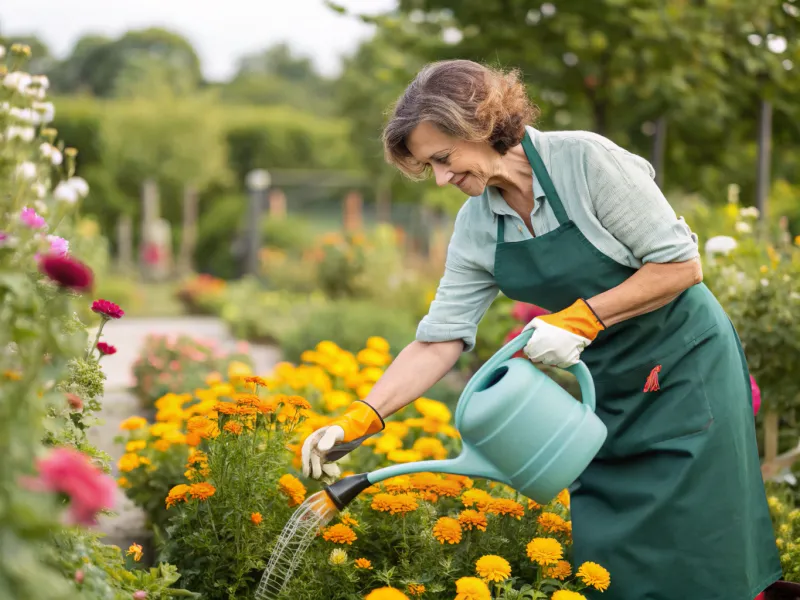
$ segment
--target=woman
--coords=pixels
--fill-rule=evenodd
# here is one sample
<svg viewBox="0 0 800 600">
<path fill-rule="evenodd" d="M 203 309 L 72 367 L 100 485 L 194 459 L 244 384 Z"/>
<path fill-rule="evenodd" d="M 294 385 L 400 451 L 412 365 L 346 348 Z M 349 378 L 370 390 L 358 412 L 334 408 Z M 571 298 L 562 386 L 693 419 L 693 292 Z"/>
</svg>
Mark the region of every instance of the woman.
<svg viewBox="0 0 800 600">
<path fill-rule="evenodd" d="M 532 361 L 564 367 L 582 359 L 592 372 L 597 392 L 597 413 L 608 428 L 608 441 L 571 490 L 575 561 L 596 561 L 610 569 L 612 585 L 602 596 L 606 600 L 750 600 L 782 575 L 757 455 L 748 370 L 737 334 L 719 303 L 703 284 L 696 237 L 675 214 L 653 180 L 652 166 L 597 134 L 575 131 L 543 133 L 530 126 L 537 112 L 515 74 L 496 71 L 466 60 L 434 63 L 421 71 L 399 100 L 383 135 L 387 160 L 413 179 L 432 173 L 439 185 L 453 185 L 469 197 L 457 216 L 443 277 L 429 312 L 419 325 L 416 340 L 403 350 L 363 401 L 355 401 L 342 417 L 307 437 L 303 446 L 304 473 L 317 478 L 338 476 L 338 467 L 324 455 L 339 443 L 354 446 L 383 428 L 383 419 L 419 397 L 453 367 L 461 352 L 473 349 L 477 325 L 499 291 L 515 300 L 536 304 L 552 311 L 526 325 L 534 330 L 524 352 Z"/>
</svg>

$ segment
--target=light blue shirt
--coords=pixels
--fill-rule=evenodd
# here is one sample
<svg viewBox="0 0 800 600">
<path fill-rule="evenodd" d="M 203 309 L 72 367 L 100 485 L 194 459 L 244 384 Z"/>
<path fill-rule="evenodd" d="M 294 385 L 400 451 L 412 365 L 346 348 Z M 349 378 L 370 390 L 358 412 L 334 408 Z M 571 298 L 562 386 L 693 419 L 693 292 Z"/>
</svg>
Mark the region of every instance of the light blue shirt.
<svg viewBox="0 0 800 600">
<path fill-rule="evenodd" d="M 569 217 L 592 244 L 609 257 L 621 264 L 637 269 L 647 262 L 665 263 L 686 261 L 698 256 L 697 237 L 674 211 L 654 181 L 655 171 L 648 161 L 627 151 L 600 135 L 581 131 L 541 132 L 529 126 L 528 132 L 544 163 Z M 463 339 L 466 352 L 473 349 L 479 322 L 499 292 L 494 277 L 494 264 L 498 215 L 506 215 L 505 240 L 511 242 L 532 238 L 522 219 L 504 200 L 497 188 L 487 187 L 481 196 L 470 197 L 458 212 L 448 250 L 445 271 L 427 315 L 419 323 L 416 340 L 435 342 Z M 531 217 L 534 234 L 539 237 L 557 228 L 558 221 L 533 173 L 534 204 Z"/>
</svg>

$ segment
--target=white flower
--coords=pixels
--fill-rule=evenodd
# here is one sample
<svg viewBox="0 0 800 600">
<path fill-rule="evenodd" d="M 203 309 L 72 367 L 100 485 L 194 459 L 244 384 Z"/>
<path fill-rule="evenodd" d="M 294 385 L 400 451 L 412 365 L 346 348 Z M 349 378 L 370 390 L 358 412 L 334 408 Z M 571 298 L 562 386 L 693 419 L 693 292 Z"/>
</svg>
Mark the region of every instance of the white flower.
<svg viewBox="0 0 800 600">
<path fill-rule="evenodd" d="M 766 287 L 769 285 L 769 281 L 767 279 L 763 278 L 759 280 L 762 287 Z"/>
<path fill-rule="evenodd" d="M 0 60 L 1 60 L 5 57 L 6 53 L 6 48 L 2 45 L 0 45 Z"/>
<path fill-rule="evenodd" d="M 24 179 L 29 180 L 35 179 L 37 174 L 36 167 L 34 163 L 28 161 L 24 161 L 17 166 L 16 173 L 17 177 Z"/>
<path fill-rule="evenodd" d="M 33 108 L 41 122 L 46 123 L 52 122 L 55 116 L 55 108 L 52 102 L 33 102 Z"/>
<path fill-rule="evenodd" d="M 744 218 L 751 218 L 756 219 L 759 217 L 760 213 L 759 209 L 755 207 L 742 207 L 739 212 L 740 216 Z"/>
<path fill-rule="evenodd" d="M 9 141 L 18 138 L 26 142 L 32 142 L 35 136 L 35 132 L 34 128 L 30 127 L 9 126 L 6 131 L 6 136 Z"/>
<path fill-rule="evenodd" d="M 42 118 L 30 108 L 25 108 L 11 107 L 8 112 L 13 117 L 27 124 L 38 125 Z"/>
<path fill-rule="evenodd" d="M 46 90 L 49 88 L 50 84 L 48 77 L 45 75 L 37 75 L 32 77 L 32 83 Z"/>
<path fill-rule="evenodd" d="M 11 109 L 9 102 L 4 102 L 0 103 L 0 113 L 9 113 Z"/>
<path fill-rule="evenodd" d="M 34 182 L 31 187 L 32 190 L 38 198 L 44 198 L 47 192 L 47 187 L 43 183 L 39 182 Z"/>
<path fill-rule="evenodd" d="M 735 224 L 735 228 L 737 232 L 743 234 L 747 234 L 752 232 L 752 228 L 750 224 L 745 222 L 740 221 Z"/>
<path fill-rule="evenodd" d="M 85 198 L 89 192 L 89 187 L 87 182 L 81 177 L 77 176 L 72 176 L 66 183 L 71 186 L 81 198 Z"/>
<path fill-rule="evenodd" d="M 43 157 L 48 158 L 52 155 L 52 151 L 56 149 L 50 144 L 45 142 L 40 145 L 40 151 Z"/>
<path fill-rule="evenodd" d="M 336 566 L 344 564 L 347 560 L 348 556 L 346 551 L 342 549 L 336 548 L 331 551 L 328 559 L 330 564 Z"/>
<path fill-rule="evenodd" d="M 20 71 L 16 71 L 7 74 L 3 80 L 3 84 L 6 88 L 14 90 L 24 94 L 31 83 L 32 79 L 29 74 Z"/>
<path fill-rule="evenodd" d="M 53 191 L 53 196 L 57 201 L 64 202 L 68 204 L 72 204 L 76 203 L 79 197 L 78 192 L 67 182 L 60 182 Z"/>
<path fill-rule="evenodd" d="M 738 243 L 735 238 L 728 236 L 715 236 L 708 239 L 705 245 L 705 251 L 707 256 L 710 257 L 716 254 L 722 254 L 727 255 L 737 247 Z"/>
<path fill-rule="evenodd" d="M 61 152 L 57 149 L 53 147 L 50 157 L 51 162 L 54 166 L 58 166 L 62 164 L 63 160 L 63 156 Z"/>
</svg>

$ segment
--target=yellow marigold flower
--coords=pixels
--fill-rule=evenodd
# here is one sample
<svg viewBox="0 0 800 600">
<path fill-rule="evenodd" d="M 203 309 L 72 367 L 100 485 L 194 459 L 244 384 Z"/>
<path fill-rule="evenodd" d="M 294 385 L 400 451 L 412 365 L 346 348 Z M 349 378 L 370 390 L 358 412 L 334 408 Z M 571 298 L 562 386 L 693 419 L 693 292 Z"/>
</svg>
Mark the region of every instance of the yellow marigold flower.
<svg viewBox="0 0 800 600">
<path fill-rule="evenodd" d="M 328 560 L 330 564 L 336 566 L 344 564 L 347 560 L 347 553 L 344 549 L 336 548 L 331 551 Z"/>
<path fill-rule="evenodd" d="M 120 471 L 125 472 L 129 472 L 135 469 L 141 465 L 141 458 L 136 454 L 130 453 L 126 453 L 121 456 L 118 462 L 118 467 Z"/>
<path fill-rule="evenodd" d="M 438 428 L 438 432 L 448 437 L 455 439 L 460 439 L 460 432 L 454 427 L 447 424 L 443 424 Z"/>
<path fill-rule="evenodd" d="M 476 561 L 476 571 L 479 576 L 485 580 L 495 582 L 501 582 L 510 577 L 511 571 L 510 565 L 506 559 L 496 555 L 484 555 Z"/>
<path fill-rule="evenodd" d="M 335 543 L 351 545 L 350 544 L 358 539 L 355 533 L 349 526 L 339 523 L 323 529 L 323 539 Z"/>
<path fill-rule="evenodd" d="M 117 479 L 117 483 L 119 487 L 123 488 L 127 488 L 126 489 L 131 487 L 131 483 L 130 482 L 126 477 L 122 476 Z"/>
<path fill-rule="evenodd" d="M 572 569 L 570 563 L 564 560 L 560 560 L 552 565 L 547 565 L 543 567 L 543 573 L 545 577 L 561 580 L 563 581 L 572 574 Z"/>
<path fill-rule="evenodd" d="M 363 558 L 358 558 L 354 561 L 354 565 L 356 568 L 370 570 L 373 568 L 370 560 Z"/>
<path fill-rule="evenodd" d="M 254 525 L 258 525 L 262 523 L 263 518 L 260 512 L 252 512 L 250 516 L 250 520 Z"/>
<path fill-rule="evenodd" d="M 348 406 L 355 400 L 352 394 L 346 391 L 340 390 L 332 390 L 323 394 L 323 401 L 328 412 L 334 412 L 341 408 Z"/>
<path fill-rule="evenodd" d="M 216 488 L 211 484 L 207 482 L 202 482 L 200 483 L 195 483 L 189 486 L 189 495 L 194 498 L 200 500 L 206 500 L 215 494 Z"/>
<path fill-rule="evenodd" d="M 526 553 L 530 560 L 540 565 L 553 565 L 563 558 L 563 548 L 557 539 L 551 538 L 538 537 L 531 540 L 526 547 Z"/>
<path fill-rule="evenodd" d="M 181 431 L 173 430 L 169 430 L 164 432 L 162 439 L 172 444 L 176 444 L 177 445 L 186 443 L 186 436 Z"/>
<path fill-rule="evenodd" d="M 383 376 L 384 372 L 383 368 L 375 367 L 367 367 L 360 372 L 362 382 L 369 383 L 375 383 Z"/>
<path fill-rule="evenodd" d="M 279 489 L 283 494 L 289 498 L 289 506 L 297 505 L 303 502 L 307 490 L 300 480 L 290 474 L 285 474 L 278 480 Z"/>
<path fill-rule="evenodd" d="M 149 429 L 149 433 L 154 437 L 162 437 L 169 432 L 179 432 L 181 427 L 181 423 L 175 422 L 160 422 L 152 425 Z"/>
<path fill-rule="evenodd" d="M 386 493 L 376 493 L 370 505 L 372 509 L 383 512 L 388 512 L 393 515 L 398 514 L 403 514 L 414 511 L 418 508 L 418 500 L 411 495 L 406 493 L 394 495 Z"/>
<path fill-rule="evenodd" d="M 439 439 L 430 437 L 423 437 L 416 440 L 411 449 L 418 451 L 424 460 L 430 458 L 438 460 L 445 459 L 447 456 L 447 450 Z"/>
<path fill-rule="evenodd" d="M 410 428 L 405 422 L 401 421 L 394 420 L 392 421 L 388 421 L 385 423 L 385 427 L 382 433 L 384 435 L 389 434 L 401 439 L 405 437 L 409 432 Z"/>
<path fill-rule="evenodd" d="M 447 406 L 441 402 L 423 397 L 421 397 L 414 401 L 414 408 L 427 419 L 433 420 L 438 423 L 448 423 L 451 418 L 451 412 Z"/>
<path fill-rule="evenodd" d="M 143 549 L 141 545 L 136 543 L 131 544 L 131 545 L 126 553 L 126 555 L 133 557 L 133 560 L 138 562 L 142 557 L 143 553 Z"/>
<path fill-rule="evenodd" d="M 125 447 L 126 452 L 133 453 L 131 452 L 136 452 L 145 448 L 147 444 L 145 440 L 134 440 L 128 442 Z"/>
<path fill-rule="evenodd" d="M 358 527 L 359 525 L 358 521 L 353 518 L 350 513 L 345 511 L 345 512 L 341 513 L 340 518 L 340 522 L 346 525 L 353 527 Z"/>
<path fill-rule="evenodd" d="M 484 513 L 471 509 L 465 509 L 458 514 L 458 521 L 462 528 L 468 530 L 477 529 L 481 531 L 486 531 L 487 523 L 487 519 Z"/>
<path fill-rule="evenodd" d="M 603 567 L 596 563 L 588 561 L 583 563 L 578 569 L 576 574 L 586 585 L 591 586 L 600 591 L 605 591 L 608 587 L 610 583 L 610 573 Z"/>
<path fill-rule="evenodd" d="M 367 339 L 365 346 L 366 348 L 371 349 L 384 354 L 388 353 L 390 349 L 390 345 L 387 340 L 382 337 L 378 336 L 372 336 Z"/>
<path fill-rule="evenodd" d="M 11 381 L 19 381 L 22 379 L 22 375 L 19 371 L 13 370 L 5 370 L 2 375 L 7 379 Z"/>
<path fill-rule="evenodd" d="M 391 357 L 387 353 L 378 351 L 371 348 L 365 348 L 358 352 L 356 356 L 357 361 L 364 366 L 381 367 L 385 366 L 391 361 Z"/>
<path fill-rule="evenodd" d="M 402 448 L 402 440 L 396 436 L 391 434 L 383 434 L 374 441 L 374 452 L 378 454 L 388 454 L 388 453 Z"/>
<path fill-rule="evenodd" d="M 553 533 L 566 532 L 567 530 L 565 520 L 560 516 L 554 513 L 548 512 L 542 512 L 537 519 L 538 522 L 546 532 Z"/>
<path fill-rule="evenodd" d="M 385 480 L 383 484 L 386 490 L 391 493 L 403 493 L 412 489 L 411 481 L 408 476 L 398 476 Z"/>
<path fill-rule="evenodd" d="M 422 596 L 426 589 L 426 588 L 423 584 L 409 583 L 407 587 L 408 591 L 411 596 Z"/>
<path fill-rule="evenodd" d="M 570 508 L 570 497 L 569 492 L 566 488 L 557 494 L 556 501 L 566 508 Z"/>
<path fill-rule="evenodd" d="M 185 501 L 190 488 L 190 486 L 183 484 L 179 484 L 171 488 L 166 499 L 166 507 L 169 508 L 178 502 Z"/>
<path fill-rule="evenodd" d="M 370 383 L 361 383 L 356 389 L 356 394 L 359 399 L 364 400 L 369 394 L 374 384 Z"/>
<path fill-rule="evenodd" d="M 504 498 L 496 498 L 491 501 L 485 511 L 492 514 L 505 515 L 513 517 L 519 520 L 524 516 L 524 507 L 519 503 L 513 500 Z"/>
<path fill-rule="evenodd" d="M 223 426 L 223 430 L 231 433 L 235 435 L 241 434 L 243 427 L 241 423 L 237 421 L 229 421 Z"/>
<path fill-rule="evenodd" d="M 162 439 L 157 441 L 153 443 L 153 447 L 160 452 L 166 452 L 170 449 L 171 445 L 168 441 Z"/>
<path fill-rule="evenodd" d="M 442 544 L 446 543 L 455 544 L 460 542 L 462 538 L 462 530 L 458 520 L 450 517 L 440 517 L 434 526 L 433 531 L 434 537 Z"/>
<path fill-rule="evenodd" d="M 579 593 L 573 591 L 567 590 L 557 590 L 552 594 L 551 600 L 586 600 L 585 596 Z"/>
<path fill-rule="evenodd" d="M 484 512 L 495 499 L 486 491 L 477 488 L 464 491 L 461 496 L 461 500 L 464 506 L 468 508 L 474 507 L 478 510 Z"/>
<path fill-rule="evenodd" d="M 316 346 L 315 350 L 320 353 L 334 356 L 339 354 L 342 350 L 335 342 L 328 340 L 321 340 Z"/>
<path fill-rule="evenodd" d="M 405 463 L 421 461 L 422 457 L 416 450 L 405 450 L 400 449 L 396 450 L 393 450 L 387 453 L 387 460 L 397 463 Z"/>
<path fill-rule="evenodd" d="M 539 504 L 533 500 L 529 499 L 528 502 L 528 509 L 532 511 L 534 510 L 538 510 L 542 508 L 542 505 Z"/>
<path fill-rule="evenodd" d="M 147 426 L 147 420 L 142 417 L 136 416 L 132 416 L 125 420 L 120 424 L 120 429 L 125 430 L 129 430 L 131 431 L 143 428 Z"/>
<path fill-rule="evenodd" d="M 231 361 L 228 366 L 227 374 L 229 380 L 244 380 L 245 377 L 249 377 L 253 374 L 251 368 L 246 364 L 240 361 Z"/>
<path fill-rule="evenodd" d="M 454 600 L 491 600 L 491 594 L 485 582 L 476 577 L 462 577 L 456 581 L 456 588 L 457 594 Z"/>
<path fill-rule="evenodd" d="M 409 598 L 402 592 L 394 588 L 388 587 L 382 587 L 371 591 L 371 592 L 364 597 L 364 600 L 409 600 Z"/>
</svg>

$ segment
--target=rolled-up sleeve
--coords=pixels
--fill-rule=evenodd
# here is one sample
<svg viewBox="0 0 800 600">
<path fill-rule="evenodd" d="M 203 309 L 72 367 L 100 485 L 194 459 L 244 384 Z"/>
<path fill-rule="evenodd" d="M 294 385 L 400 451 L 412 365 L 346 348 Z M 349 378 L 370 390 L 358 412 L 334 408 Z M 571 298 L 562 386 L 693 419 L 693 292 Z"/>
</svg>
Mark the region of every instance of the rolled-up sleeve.
<svg viewBox="0 0 800 600">
<path fill-rule="evenodd" d="M 478 324 L 497 295 L 498 291 L 493 275 L 479 265 L 471 256 L 480 250 L 470 236 L 466 205 L 459 212 L 448 248 L 445 270 L 428 313 L 418 325 L 416 340 L 426 342 L 441 342 L 462 339 L 465 345 L 464 352 L 470 352 L 475 346 Z"/>
<path fill-rule="evenodd" d="M 678 217 L 654 180 L 655 172 L 650 163 L 644 159 L 611 144 L 606 145 L 592 139 L 583 145 L 583 164 L 591 198 L 598 220 L 618 241 L 628 247 L 633 255 L 643 263 L 651 262 L 660 263 L 687 261 L 698 256 L 698 239 L 683 219 Z"/>
</svg>

